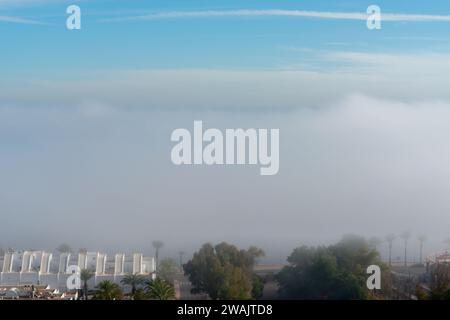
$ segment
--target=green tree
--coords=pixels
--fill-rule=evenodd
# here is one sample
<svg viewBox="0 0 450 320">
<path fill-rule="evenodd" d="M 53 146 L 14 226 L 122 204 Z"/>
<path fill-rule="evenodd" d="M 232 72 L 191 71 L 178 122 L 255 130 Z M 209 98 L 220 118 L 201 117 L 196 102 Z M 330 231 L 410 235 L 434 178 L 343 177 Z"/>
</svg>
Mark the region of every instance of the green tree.
<svg viewBox="0 0 450 320">
<path fill-rule="evenodd" d="M 133 297 L 133 300 L 145 300 L 149 298 L 149 297 L 148 293 L 143 289 L 145 288 L 138 288 L 135 293 Z"/>
<path fill-rule="evenodd" d="M 256 299 L 260 299 L 263 295 L 263 293 L 265 281 L 261 276 L 254 274 L 253 273 L 252 282 L 252 293 L 251 291 L 252 298 Z"/>
<path fill-rule="evenodd" d="M 214 246 L 207 244 L 203 245 L 202 247 L 184 267 L 185 272 L 188 276 L 193 286 L 193 293 L 205 292 L 213 299 L 251 299 L 252 295 L 252 290 L 253 270 L 256 259 L 264 254 L 262 250 L 255 247 L 251 247 L 247 250 L 240 250 L 234 246 L 224 242 Z"/>
<path fill-rule="evenodd" d="M 346 235 L 336 244 L 329 247 L 332 253 L 338 260 L 339 267 L 354 274 L 363 274 L 366 278 L 366 267 L 373 264 L 379 265 L 381 262 L 378 251 L 370 247 L 364 237 L 362 237 L 355 235 Z"/>
<path fill-rule="evenodd" d="M 167 259 L 162 259 L 159 264 L 157 275 L 164 280 L 169 283 L 173 283 L 177 274 L 179 273 L 179 270 L 177 262 L 173 259 L 169 258 L 165 258 Z"/>
<path fill-rule="evenodd" d="M 125 275 L 123 279 L 121 281 L 122 284 L 131 287 L 131 295 L 134 300 L 136 292 L 138 288 L 138 287 L 144 284 L 145 282 L 145 278 L 143 275 L 128 273 L 130 274 Z"/>
<path fill-rule="evenodd" d="M 326 247 L 311 247 L 303 246 L 295 249 L 288 258 L 289 266 L 284 267 L 277 275 L 276 278 L 280 286 L 279 293 L 282 298 L 297 299 L 365 299 L 369 297 L 369 293 L 366 284 L 367 277 L 366 270 L 368 266 L 374 264 L 379 265 L 382 269 L 386 269 L 379 259 L 378 252 L 370 247 L 363 237 L 349 235 L 344 237 L 341 241 L 334 245 Z M 388 286 L 389 281 L 385 280 L 384 285 Z"/>
<path fill-rule="evenodd" d="M 164 280 L 158 277 L 154 280 L 148 281 L 146 287 L 148 295 L 149 298 L 159 300 L 165 300 L 174 299 L 175 297 L 175 292 L 173 286 Z"/>
<path fill-rule="evenodd" d="M 108 280 L 103 280 L 105 281 L 101 281 L 97 286 L 97 289 L 95 294 L 94 297 L 95 300 L 117 300 L 122 299 L 123 295 L 119 285 L 113 282 Z"/>
<path fill-rule="evenodd" d="M 88 269 L 82 269 L 80 273 L 80 278 L 83 283 L 83 292 L 84 300 L 87 300 L 88 286 L 88 282 L 93 276 L 94 275 L 92 271 Z"/>
</svg>

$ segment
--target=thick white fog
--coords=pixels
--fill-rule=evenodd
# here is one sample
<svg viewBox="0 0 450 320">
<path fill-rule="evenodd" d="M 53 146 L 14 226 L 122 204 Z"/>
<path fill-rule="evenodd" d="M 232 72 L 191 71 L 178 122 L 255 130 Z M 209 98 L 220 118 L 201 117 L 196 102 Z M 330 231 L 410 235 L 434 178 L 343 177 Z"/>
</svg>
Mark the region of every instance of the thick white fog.
<svg viewBox="0 0 450 320">
<path fill-rule="evenodd" d="M 347 232 L 384 238 L 387 233 L 412 232 L 411 254 L 415 254 L 416 236 L 423 233 L 430 236 L 424 251 L 431 252 L 444 246 L 442 241 L 449 236 L 450 214 L 450 90 L 443 77 L 450 67 L 448 56 L 422 57 L 410 68 L 411 60 L 391 57 L 339 53 L 327 59 L 351 59 L 356 64 L 351 70 L 315 71 L 265 71 L 169 70 L 89 75 L 93 80 L 52 80 L 45 83 L 21 82 L 17 79 L 0 86 L 0 221 L 1 246 L 21 248 L 54 248 L 63 241 L 75 248 L 82 247 L 103 250 L 151 250 L 151 240 L 160 239 L 166 243 L 166 254 L 193 250 L 206 241 L 226 241 L 242 245 L 256 244 L 264 248 L 272 260 L 283 260 L 293 247 L 302 244 L 331 243 Z M 177 128 L 192 129 L 194 120 L 202 120 L 206 128 L 280 128 L 280 170 L 276 176 L 259 176 L 259 166 L 174 166 L 170 159 L 171 148 L 170 133 Z M 396 249 L 403 250 L 399 240 Z"/>
</svg>

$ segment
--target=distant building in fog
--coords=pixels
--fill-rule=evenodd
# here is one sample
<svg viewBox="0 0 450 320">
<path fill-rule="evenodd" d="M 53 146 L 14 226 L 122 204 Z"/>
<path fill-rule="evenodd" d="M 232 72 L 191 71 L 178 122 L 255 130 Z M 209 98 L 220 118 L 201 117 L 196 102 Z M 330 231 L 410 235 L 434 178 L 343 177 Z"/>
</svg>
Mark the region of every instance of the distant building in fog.
<svg viewBox="0 0 450 320">
<path fill-rule="evenodd" d="M 108 280 L 119 283 L 125 275 L 129 273 L 145 275 L 152 275 L 155 271 L 155 259 L 152 257 L 145 257 L 140 253 L 134 253 L 131 255 L 126 255 L 122 253 L 117 253 L 109 259 L 107 253 L 93 252 L 81 252 L 76 255 L 69 253 L 54 254 L 46 251 L 25 251 L 21 252 L 9 252 L 0 258 L 0 285 L 43 285 L 52 288 L 64 290 L 66 287 L 67 278 L 71 275 L 69 267 L 74 265 L 82 269 L 88 269 L 92 271 L 94 275 L 90 281 L 90 285 L 95 285 L 101 281 Z"/>
</svg>

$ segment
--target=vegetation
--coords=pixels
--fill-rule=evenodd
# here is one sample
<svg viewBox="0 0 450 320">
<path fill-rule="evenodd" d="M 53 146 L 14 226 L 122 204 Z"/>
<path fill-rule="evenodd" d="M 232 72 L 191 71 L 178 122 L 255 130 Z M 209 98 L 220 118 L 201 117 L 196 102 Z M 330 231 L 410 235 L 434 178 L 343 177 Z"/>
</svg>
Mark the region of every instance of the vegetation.
<svg viewBox="0 0 450 320">
<path fill-rule="evenodd" d="M 147 288 L 147 294 L 150 299 L 163 300 L 175 299 L 175 292 L 173 286 L 164 280 L 158 277 L 154 280 L 152 280 L 148 282 L 147 283 L 146 290 Z"/>
<path fill-rule="evenodd" d="M 284 267 L 276 277 L 280 285 L 279 294 L 281 298 L 294 299 L 366 299 L 371 297 L 366 285 L 367 276 L 366 267 L 374 264 L 385 270 L 386 268 L 379 258 L 378 252 L 370 247 L 364 238 L 352 235 L 348 235 L 335 245 L 324 247 L 309 247 L 303 246 L 295 249 L 287 259 L 291 266 Z M 382 279 L 383 288 L 387 293 L 389 289 L 389 278 Z M 388 272 L 382 272 L 382 276 L 388 274 Z"/>
<path fill-rule="evenodd" d="M 263 293 L 265 281 L 262 277 L 255 274 L 253 274 L 252 279 L 252 293 L 251 291 L 252 298 L 256 299 L 260 299 L 263 295 Z"/>
<path fill-rule="evenodd" d="M 125 275 L 125 276 L 121 281 L 122 284 L 131 287 L 131 296 L 134 300 L 138 287 L 144 284 L 145 282 L 145 278 L 143 275 L 135 274 L 130 273 L 130 274 Z"/>
<path fill-rule="evenodd" d="M 258 247 L 251 247 L 246 250 L 224 242 L 214 245 L 208 243 L 203 245 L 186 264 L 182 265 L 184 252 L 180 251 L 178 259 L 166 258 L 159 261 L 159 252 L 164 244 L 160 241 L 153 241 L 157 266 L 157 279 L 146 281 L 146 276 L 139 274 L 128 274 L 121 280 L 119 285 L 111 281 L 101 281 L 95 289 L 93 299 L 111 300 L 124 298 L 122 288 L 131 293 L 129 297 L 134 300 L 155 299 L 162 300 L 175 299 L 174 281 L 182 270 L 188 276 L 192 286 L 192 293 L 205 293 L 212 299 L 259 299 L 263 296 L 264 288 L 267 282 L 266 297 L 286 299 L 383 299 L 387 298 L 408 299 L 415 298 L 413 294 L 419 299 L 450 300 L 450 263 L 427 261 L 426 272 L 423 263 L 423 246 L 427 238 L 423 235 L 417 236 L 419 264 L 415 265 L 407 265 L 408 246 L 411 235 L 408 231 L 398 235 L 404 245 L 404 266 L 396 266 L 392 275 L 389 267 L 381 262 L 377 248 L 383 243 L 382 239 L 375 237 L 368 239 L 353 235 L 344 236 L 340 241 L 333 245 L 312 247 L 302 246 L 294 249 L 287 259 L 289 263 L 278 274 L 257 275 L 254 270 L 257 259 L 265 254 Z M 381 269 L 382 290 L 371 290 L 367 288 L 368 275 L 367 267 L 371 265 L 378 265 Z M 89 291 L 88 282 L 94 275 L 92 270 L 84 269 L 79 273 L 82 284 L 82 297 L 87 300 Z M 392 248 L 396 235 L 390 234 L 385 237 L 389 250 L 389 265 L 392 260 Z M 61 244 L 57 249 L 60 253 L 75 252 L 66 244 Z M 278 296 L 272 288 L 276 287 L 274 282 L 278 283 Z M 83 247 L 79 252 L 88 252 Z M 36 267 L 32 267 L 35 272 L 40 270 Z M 7 252 L 15 252 L 11 247 Z M 0 255 L 5 252 L 0 249 Z"/>
<path fill-rule="evenodd" d="M 117 300 L 122 299 L 123 296 L 121 288 L 117 284 L 113 282 L 108 280 L 103 280 L 105 281 L 100 282 L 97 287 L 97 290 L 94 296 L 94 300 Z"/>
<path fill-rule="evenodd" d="M 148 299 L 148 295 L 144 288 L 138 288 L 133 296 L 133 300 L 146 300 Z"/>
<path fill-rule="evenodd" d="M 247 250 L 240 250 L 236 247 L 224 242 L 214 246 L 206 243 L 198 252 L 194 254 L 193 259 L 184 265 L 184 269 L 190 280 L 193 286 L 193 293 L 198 293 L 203 292 L 208 294 L 211 299 L 251 299 L 253 290 L 253 268 L 257 258 L 265 254 L 261 249 L 255 247 L 251 247 Z M 260 292 L 256 287 L 254 292 Z M 257 286 L 261 285 L 258 282 Z"/>
<path fill-rule="evenodd" d="M 92 271 L 88 269 L 82 269 L 80 273 L 80 279 L 83 283 L 83 292 L 84 300 L 87 300 L 88 286 L 88 282 L 93 276 L 94 275 Z"/>
<path fill-rule="evenodd" d="M 174 279 L 175 281 L 176 275 L 180 272 L 179 267 L 177 263 L 174 259 L 168 258 L 167 258 L 160 261 L 158 269 L 158 277 L 162 278 L 164 280 L 169 283 L 173 283 Z"/>
<path fill-rule="evenodd" d="M 421 300 L 450 300 L 450 265 L 443 263 L 434 265 L 430 273 L 430 291 L 425 291 L 423 287 L 419 286 L 416 289 L 416 296 Z"/>
</svg>

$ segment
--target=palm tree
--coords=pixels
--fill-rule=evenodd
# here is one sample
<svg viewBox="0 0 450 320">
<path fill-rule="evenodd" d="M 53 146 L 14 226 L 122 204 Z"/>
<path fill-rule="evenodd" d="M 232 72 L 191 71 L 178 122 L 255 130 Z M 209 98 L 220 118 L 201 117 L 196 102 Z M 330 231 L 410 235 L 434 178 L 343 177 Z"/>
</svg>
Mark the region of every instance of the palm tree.
<svg viewBox="0 0 450 320">
<path fill-rule="evenodd" d="M 389 266 L 391 266 L 392 249 L 393 241 L 394 241 L 396 237 L 395 235 L 391 233 L 392 234 L 388 234 L 385 238 L 388 244 L 389 252 Z"/>
<path fill-rule="evenodd" d="M 91 279 L 94 275 L 94 274 L 91 270 L 87 269 L 82 269 L 80 273 L 80 280 L 83 281 L 83 290 L 84 300 L 87 300 L 88 284 L 89 279 Z"/>
<path fill-rule="evenodd" d="M 148 294 L 151 299 L 162 300 L 167 300 L 175 298 L 175 292 L 173 286 L 164 280 L 158 277 L 154 280 L 148 281 L 147 284 L 147 290 Z"/>
<path fill-rule="evenodd" d="M 145 283 L 145 277 L 136 273 L 134 274 L 130 273 L 126 275 L 125 276 L 121 281 L 122 284 L 127 285 L 131 287 L 131 294 L 134 299 L 137 289 L 137 287 Z"/>
<path fill-rule="evenodd" d="M 108 280 L 105 280 L 100 282 L 97 286 L 97 290 L 94 296 L 95 301 L 96 300 L 114 300 L 121 299 L 123 295 L 119 285 L 113 282 Z"/>
<path fill-rule="evenodd" d="M 420 242 L 419 255 L 419 263 L 422 264 L 423 260 L 422 262 L 423 245 L 426 240 L 427 240 L 427 237 L 424 235 L 420 235 L 418 238 L 419 244 Z"/>
<path fill-rule="evenodd" d="M 404 266 L 407 267 L 407 247 L 408 241 L 411 236 L 410 232 L 406 231 L 402 233 L 400 237 L 404 240 Z"/>
<path fill-rule="evenodd" d="M 159 256 L 159 249 L 163 247 L 164 243 L 162 241 L 156 240 L 152 242 L 152 246 L 154 247 L 155 251 L 155 257 L 156 269 L 158 268 Z"/>
</svg>

